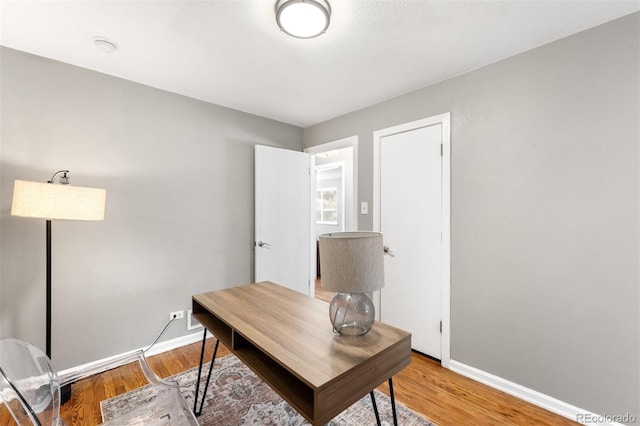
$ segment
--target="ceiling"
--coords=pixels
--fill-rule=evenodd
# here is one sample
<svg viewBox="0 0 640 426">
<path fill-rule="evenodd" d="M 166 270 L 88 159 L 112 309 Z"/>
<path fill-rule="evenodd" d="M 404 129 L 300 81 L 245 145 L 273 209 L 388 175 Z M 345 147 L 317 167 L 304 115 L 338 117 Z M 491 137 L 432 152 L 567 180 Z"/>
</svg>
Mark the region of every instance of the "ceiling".
<svg viewBox="0 0 640 426">
<path fill-rule="evenodd" d="M 523 1 L 329 0 L 332 10 L 331 23 L 325 35 L 311 40 L 295 39 L 280 31 L 275 23 L 274 0 L 106 1 L 0 0 L 0 44 L 17 49 L 220 105 L 303 127 L 312 125 L 443 80 L 640 10 L 640 1 Z M 95 36 L 107 37 L 119 46 L 117 51 L 106 55 L 92 43 Z"/>
</svg>

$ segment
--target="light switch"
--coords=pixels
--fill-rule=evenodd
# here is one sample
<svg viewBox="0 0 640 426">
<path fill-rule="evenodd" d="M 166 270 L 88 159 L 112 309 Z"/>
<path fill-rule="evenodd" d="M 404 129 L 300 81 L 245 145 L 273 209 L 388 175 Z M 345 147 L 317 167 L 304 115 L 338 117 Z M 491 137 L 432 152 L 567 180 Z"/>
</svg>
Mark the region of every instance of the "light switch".
<svg viewBox="0 0 640 426">
<path fill-rule="evenodd" d="M 368 202 L 361 202 L 361 209 L 360 213 L 364 215 L 367 215 L 368 213 Z"/>
</svg>

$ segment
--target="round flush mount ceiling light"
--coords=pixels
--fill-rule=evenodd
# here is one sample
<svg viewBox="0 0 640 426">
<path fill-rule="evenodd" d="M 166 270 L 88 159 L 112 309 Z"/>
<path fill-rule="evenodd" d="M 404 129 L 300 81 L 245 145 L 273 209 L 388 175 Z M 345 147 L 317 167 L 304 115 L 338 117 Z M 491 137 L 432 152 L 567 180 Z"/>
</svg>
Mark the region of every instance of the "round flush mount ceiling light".
<svg viewBox="0 0 640 426">
<path fill-rule="evenodd" d="M 305 39 L 317 37 L 326 31 L 330 23 L 331 9 L 329 3 L 324 0 L 278 0 L 275 5 L 276 19 L 278 25 L 282 31 L 293 37 Z"/>
<path fill-rule="evenodd" d="M 94 45 L 95 43 L 96 48 L 106 54 L 111 53 L 117 50 L 117 45 L 113 42 L 103 37 L 93 37 Z"/>
</svg>

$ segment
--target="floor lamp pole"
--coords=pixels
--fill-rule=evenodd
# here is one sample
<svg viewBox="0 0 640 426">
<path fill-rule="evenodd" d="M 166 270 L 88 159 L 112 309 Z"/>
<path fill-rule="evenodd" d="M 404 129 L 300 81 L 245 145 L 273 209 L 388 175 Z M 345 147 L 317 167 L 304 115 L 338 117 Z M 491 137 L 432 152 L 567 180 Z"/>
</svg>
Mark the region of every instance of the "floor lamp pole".
<svg viewBox="0 0 640 426">
<path fill-rule="evenodd" d="M 51 220 L 46 220 L 46 354 L 51 360 L 51 317 L 52 295 L 51 252 Z"/>
<path fill-rule="evenodd" d="M 52 255 L 51 220 L 46 220 L 46 355 L 51 361 L 51 327 L 52 323 L 51 319 L 52 303 Z M 61 388 L 61 399 L 60 403 L 63 404 L 69 400 L 71 396 L 71 385 L 67 384 Z"/>
</svg>

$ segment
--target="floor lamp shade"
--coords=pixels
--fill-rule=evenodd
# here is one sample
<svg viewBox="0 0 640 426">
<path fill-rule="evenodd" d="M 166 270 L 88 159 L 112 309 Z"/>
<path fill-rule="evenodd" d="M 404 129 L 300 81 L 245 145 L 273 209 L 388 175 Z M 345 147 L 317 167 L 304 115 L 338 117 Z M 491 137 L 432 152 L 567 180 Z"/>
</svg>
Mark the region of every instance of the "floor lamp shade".
<svg viewBox="0 0 640 426">
<path fill-rule="evenodd" d="M 40 219 L 45 220 L 46 224 L 46 355 L 51 358 L 51 301 L 52 297 L 51 248 L 51 226 L 52 220 L 99 221 L 104 219 L 106 199 L 106 190 L 68 185 L 68 171 L 61 171 L 56 173 L 48 183 L 44 183 L 15 180 L 11 211 L 12 216 Z M 54 177 L 64 172 L 64 184 L 52 184 Z"/>
<path fill-rule="evenodd" d="M 384 285 L 384 254 L 382 233 L 374 232 L 340 232 L 320 235 L 319 239 L 320 259 L 322 275 L 321 284 L 323 288 L 337 293 L 330 303 L 330 317 L 334 330 L 340 334 L 354 336 L 366 334 L 373 326 L 375 315 L 374 307 L 367 293 L 381 289 Z"/>
<path fill-rule="evenodd" d="M 36 218 L 50 220 L 65 220 L 98 221 L 104 219 L 106 196 L 106 190 L 102 189 L 45 183 L 16 180 L 14 186 L 11 214 L 13 216 Z"/>
</svg>

